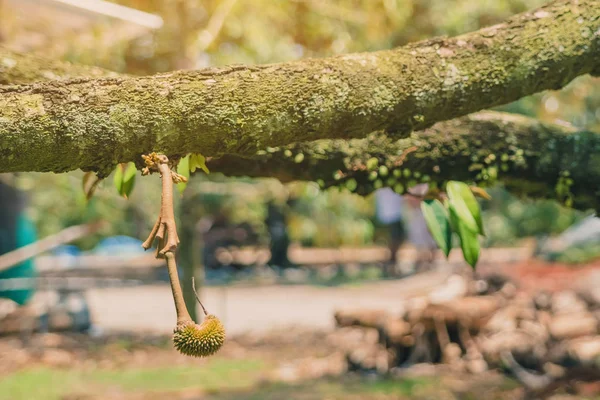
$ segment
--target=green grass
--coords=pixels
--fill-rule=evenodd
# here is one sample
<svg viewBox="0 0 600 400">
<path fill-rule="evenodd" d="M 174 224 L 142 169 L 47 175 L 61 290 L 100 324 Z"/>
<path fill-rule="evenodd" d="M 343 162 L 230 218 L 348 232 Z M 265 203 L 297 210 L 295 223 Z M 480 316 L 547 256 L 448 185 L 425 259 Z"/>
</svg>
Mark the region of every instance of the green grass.
<svg viewBox="0 0 600 400">
<path fill-rule="evenodd" d="M 66 370 L 46 368 L 38 368 L 23 370 L 0 379 L 0 400 L 58 400 L 67 394 L 86 392 L 100 394 L 107 389 L 129 392 L 151 392 L 174 391 L 180 389 L 195 388 L 211 391 L 224 389 L 231 390 L 249 388 L 259 380 L 265 367 L 263 362 L 255 360 L 222 360 L 216 359 L 200 366 L 184 365 L 168 367 L 121 369 L 110 370 L 104 369 L 78 370 Z"/>
<path fill-rule="evenodd" d="M 432 380 L 422 379 L 382 380 L 370 381 L 362 379 L 337 379 L 327 380 L 323 379 L 299 384 L 272 383 L 255 388 L 251 391 L 222 392 L 209 397 L 210 400 L 232 400 L 236 399 L 253 400 L 276 400 L 283 399 L 320 400 L 324 399 L 333 400 L 343 399 L 360 400 L 374 399 L 381 400 L 389 400 L 408 399 L 421 390 L 430 388 L 436 384 Z"/>
</svg>

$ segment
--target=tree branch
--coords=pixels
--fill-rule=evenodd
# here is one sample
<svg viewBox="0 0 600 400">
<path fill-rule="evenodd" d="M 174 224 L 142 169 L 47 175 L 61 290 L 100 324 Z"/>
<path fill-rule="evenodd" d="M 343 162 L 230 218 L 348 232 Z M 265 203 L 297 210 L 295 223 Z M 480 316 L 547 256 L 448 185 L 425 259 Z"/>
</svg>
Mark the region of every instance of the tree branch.
<svg viewBox="0 0 600 400">
<path fill-rule="evenodd" d="M 75 169 L 94 170 L 106 176 L 117 162 L 139 161 L 141 154 L 156 150 L 173 157 L 194 151 L 209 156 L 225 154 L 252 154 L 266 147 L 327 138 L 362 138 L 374 131 L 383 130 L 397 138 L 446 120 L 517 99 L 542 90 L 560 88 L 578 75 L 589 73 L 600 75 L 600 34 L 598 30 L 600 4 L 598 0 L 559 0 L 535 11 L 518 15 L 499 25 L 450 39 L 435 39 L 392 50 L 253 67 L 237 66 L 191 72 L 182 72 L 139 78 L 82 79 L 0 88 L 0 172 L 23 171 L 46 171 L 61 172 Z"/>
<path fill-rule="evenodd" d="M 98 67 L 79 65 L 61 61 L 51 60 L 31 54 L 26 54 L 13 51 L 0 45 L 0 85 L 20 85 L 52 80 L 65 80 L 84 77 L 90 78 L 109 77 L 116 77 L 118 74 Z"/>
<path fill-rule="evenodd" d="M 425 182 L 441 187 L 447 180 L 462 180 L 484 186 L 501 181 L 511 193 L 536 198 L 550 198 L 564 201 L 571 199 L 573 206 L 579 209 L 600 208 L 600 135 L 588 132 L 578 132 L 571 126 L 543 123 L 524 116 L 488 111 L 437 124 L 410 138 L 397 141 L 375 134 L 365 140 L 327 140 L 268 149 L 254 156 L 244 157 L 231 155 L 209 160 L 206 164 L 212 172 L 220 172 L 230 176 L 271 177 L 287 182 L 296 180 L 319 181 L 323 187 L 339 186 L 364 195 L 379 187 L 390 186 L 402 193 L 413 184 Z"/>
</svg>

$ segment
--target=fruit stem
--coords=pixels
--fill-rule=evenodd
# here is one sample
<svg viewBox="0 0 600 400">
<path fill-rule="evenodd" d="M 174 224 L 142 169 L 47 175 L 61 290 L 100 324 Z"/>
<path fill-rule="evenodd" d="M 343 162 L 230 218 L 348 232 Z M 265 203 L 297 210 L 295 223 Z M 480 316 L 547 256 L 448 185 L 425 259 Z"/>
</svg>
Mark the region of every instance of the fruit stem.
<svg viewBox="0 0 600 400">
<path fill-rule="evenodd" d="M 209 315 L 208 314 L 207 311 L 200 300 L 199 296 L 196 290 L 195 283 L 195 279 L 196 278 L 192 277 L 192 288 L 196 298 L 201 307 L 203 311 L 205 316 Z"/>
<path fill-rule="evenodd" d="M 161 205 L 159 216 L 148 238 L 141 246 L 145 249 L 150 248 L 155 239 L 158 239 L 156 258 L 166 258 L 170 284 L 175 305 L 178 325 L 185 323 L 193 322 L 185 303 L 181 286 L 179 279 L 175 255 L 179 242 L 174 215 L 173 198 L 173 185 L 174 181 L 178 182 L 184 178 L 172 172 L 169 165 L 169 161 L 167 156 L 155 153 L 142 156 L 145 162 L 146 166 L 142 171 L 142 175 L 147 175 L 155 172 L 159 172 L 162 180 Z"/>
<path fill-rule="evenodd" d="M 183 293 L 180 283 L 176 263 L 175 254 L 168 250 L 165 254 L 170 282 L 177 315 L 177 324 L 186 323 L 192 321 L 192 319 L 185 304 Z"/>
</svg>

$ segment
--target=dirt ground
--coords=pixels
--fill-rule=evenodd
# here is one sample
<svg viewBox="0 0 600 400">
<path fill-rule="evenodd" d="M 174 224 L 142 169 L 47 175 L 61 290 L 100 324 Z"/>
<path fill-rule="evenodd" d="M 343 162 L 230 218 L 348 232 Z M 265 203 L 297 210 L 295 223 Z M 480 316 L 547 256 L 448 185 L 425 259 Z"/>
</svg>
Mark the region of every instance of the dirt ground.
<svg viewBox="0 0 600 400">
<path fill-rule="evenodd" d="M 173 352 L 168 335 L 113 334 L 98 338 L 80 334 L 35 334 L 27 344 L 18 338 L 0 338 L 0 400 L 160 400 L 164 399 L 185 400 L 282 399 L 319 400 L 325 399 L 378 400 L 407 399 L 513 399 L 518 393 L 517 385 L 496 373 L 483 374 L 475 378 L 453 374 L 441 368 L 423 365 L 414 369 L 400 379 L 344 374 L 344 357 L 338 345 L 341 339 L 340 333 L 316 330 L 287 329 L 259 335 L 255 334 L 240 335 L 229 340 L 219 354 L 209 359 L 191 359 Z"/>
<path fill-rule="evenodd" d="M 203 303 L 211 313 L 216 314 L 224 323 L 230 335 L 245 333 L 264 333 L 272 330 L 293 327 L 317 329 L 330 329 L 334 326 L 333 313 L 340 308 L 369 308 L 384 309 L 394 313 L 400 309 L 402 299 L 427 293 L 430 289 L 442 283 L 451 273 L 449 269 L 441 267 L 440 269 L 399 280 L 364 283 L 357 286 L 321 287 L 306 285 L 231 286 L 203 288 L 201 294 Z M 165 284 L 158 286 L 93 290 L 87 293 L 95 325 L 102 330 L 134 331 L 138 332 L 171 333 L 176 319 L 170 288 Z"/>
<path fill-rule="evenodd" d="M 102 399 L 153 400 L 163 399 L 186 400 L 281 399 L 320 400 L 324 399 L 377 400 L 408 399 L 519 399 L 522 390 L 512 381 L 495 371 L 475 376 L 460 376 L 441 367 L 419 365 L 400 378 L 344 374 L 345 361 L 340 330 L 333 329 L 333 311 L 342 308 L 377 308 L 392 312 L 399 311 L 405 298 L 423 295 L 443 283 L 453 271 L 441 265 L 438 269 L 399 280 L 371 282 L 335 287 L 320 287 L 305 285 L 287 285 L 211 287 L 203 289 L 202 296 L 206 306 L 223 320 L 228 332 L 227 344 L 217 355 L 208 359 L 192 359 L 176 354 L 169 339 L 176 320 L 169 287 L 165 285 L 135 288 L 93 290 L 88 293 L 95 326 L 95 335 L 71 334 L 36 334 L 28 338 L 0 337 L 0 400 L 98 400 Z M 481 274 L 504 272 L 520 278 L 522 289 L 559 287 L 597 282 L 599 266 L 576 268 L 563 266 L 551 267 L 530 261 L 526 263 L 482 269 Z"/>
</svg>

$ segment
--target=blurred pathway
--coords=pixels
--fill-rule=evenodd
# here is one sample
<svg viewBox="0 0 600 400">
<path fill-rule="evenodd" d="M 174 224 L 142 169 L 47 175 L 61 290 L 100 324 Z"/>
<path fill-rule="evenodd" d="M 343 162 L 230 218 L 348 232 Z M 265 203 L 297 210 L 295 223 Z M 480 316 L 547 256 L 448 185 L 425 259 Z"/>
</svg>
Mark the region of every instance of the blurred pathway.
<svg viewBox="0 0 600 400">
<path fill-rule="evenodd" d="M 219 316 L 224 322 L 229 334 L 233 335 L 248 332 L 262 332 L 294 326 L 308 328 L 330 328 L 334 326 L 333 317 L 335 310 L 342 308 L 376 308 L 397 312 L 402 308 L 402 298 L 426 293 L 447 278 L 451 272 L 446 270 L 428 272 L 400 280 L 361 284 L 355 287 L 319 287 L 304 285 L 287 285 L 240 287 L 210 287 L 202 289 L 203 302 L 209 311 Z M 92 290 L 87 293 L 95 325 L 104 330 L 126 330 L 171 333 L 176 321 L 170 287 L 166 284 L 133 288 Z"/>
</svg>

